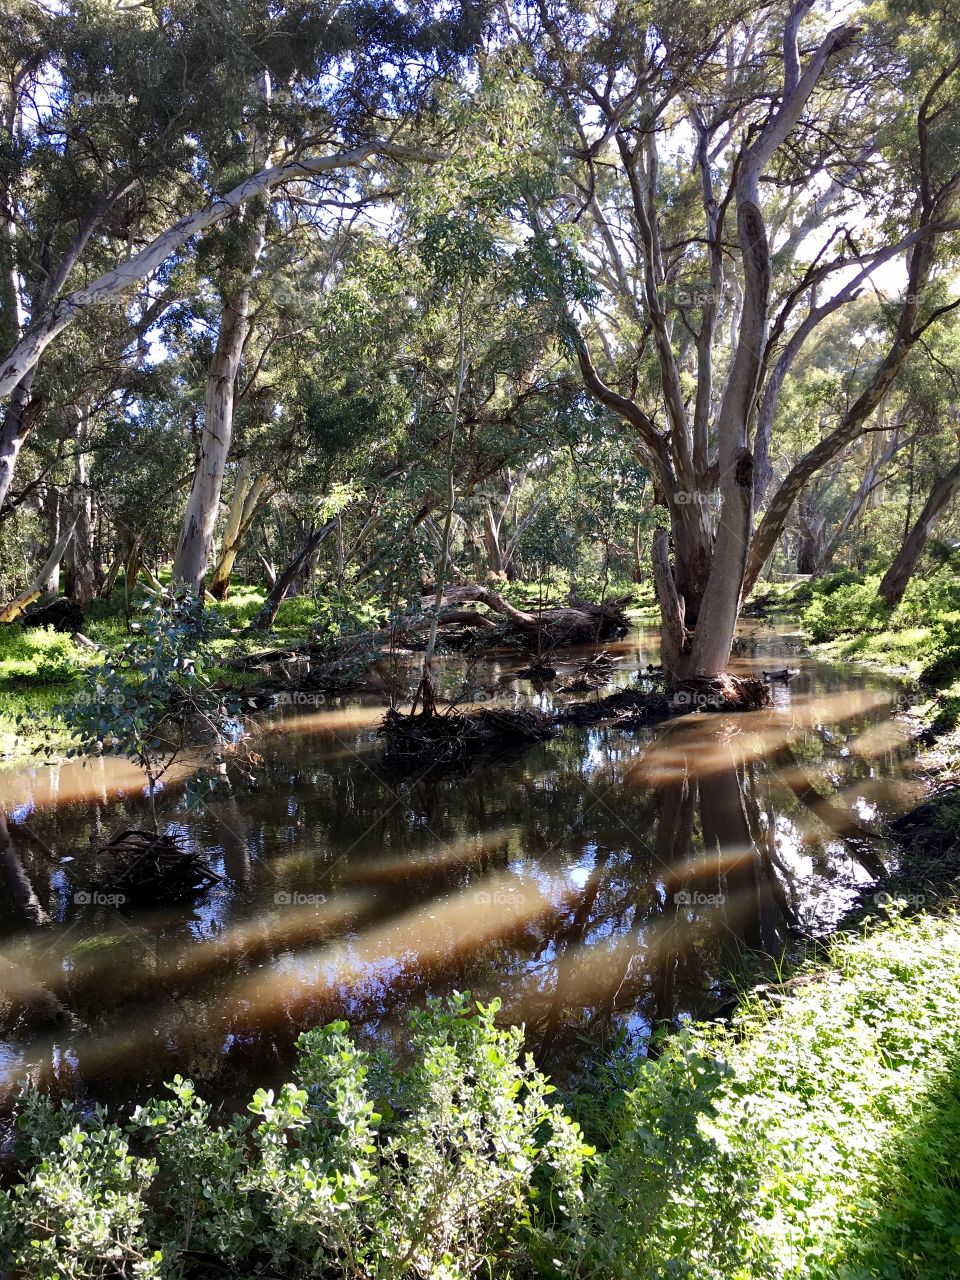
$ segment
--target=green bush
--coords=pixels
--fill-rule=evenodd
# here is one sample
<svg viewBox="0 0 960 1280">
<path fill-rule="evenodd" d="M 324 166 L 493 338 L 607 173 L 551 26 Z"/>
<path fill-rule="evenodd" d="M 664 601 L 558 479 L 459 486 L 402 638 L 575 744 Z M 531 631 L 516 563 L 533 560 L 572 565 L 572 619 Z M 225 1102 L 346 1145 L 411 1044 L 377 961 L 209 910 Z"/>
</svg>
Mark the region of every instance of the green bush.
<svg viewBox="0 0 960 1280">
<path fill-rule="evenodd" d="M 342 1022 L 302 1035 L 295 1079 L 276 1093 L 257 1091 L 246 1116 L 220 1122 L 187 1081 L 175 1079 L 170 1098 L 138 1107 L 125 1125 L 98 1110 L 86 1116 L 27 1091 L 20 1102 L 19 1179 L 0 1198 L 0 1258 L 11 1259 L 25 1280 L 235 1275 L 390 1280 L 395 1277 L 616 1280 L 953 1280 L 960 1272 L 960 920 L 955 916 L 896 918 L 863 936 L 847 936 L 773 998 L 747 997 L 732 1026 L 692 1026 L 660 1042 L 656 1060 L 614 1059 L 589 1098 L 571 1101 L 604 1148 L 596 1155 L 522 1051 L 522 1031 L 495 1028 L 496 1004 L 471 1013 L 465 997 L 411 1016 L 408 1070 L 357 1048 Z"/>
<path fill-rule="evenodd" d="M 496 1003 L 471 1013 L 465 997 L 411 1016 L 410 1070 L 399 1072 L 381 1056 L 364 1053 L 349 1039 L 344 1022 L 301 1035 L 294 1083 L 254 1095 L 246 1117 L 219 1124 L 189 1082 L 176 1078 L 170 1098 L 138 1108 L 122 1128 L 99 1109 L 88 1118 L 27 1091 L 19 1116 L 21 1180 L 1 1200 L 0 1250 L 28 1277 L 181 1277 L 198 1257 L 207 1259 L 209 1273 L 303 1277 L 427 1277 L 448 1280 L 506 1268 L 538 1223 L 558 1222 L 577 1210 L 586 1149 L 577 1126 L 547 1098 L 553 1089 L 522 1053 L 522 1031 L 495 1028 Z"/>
<path fill-rule="evenodd" d="M 814 588 L 813 596 L 802 615 L 803 625 L 815 642 L 823 642 L 841 635 L 847 635 L 882 629 L 885 621 L 885 614 L 877 596 L 879 577 L 869 577 L 863 580 L 851 580 L 850 575 L 832 575 Z"/>
<path fill-rule="evenodd" d="M 894 1280 L 950 1280 L 960 1274 L 960 924 L 955 916 L 942 919 L 917 916 L 834 944 L 826 972 L 802 974 L 785 1001 L 746 1000 L 733 1027 L 698 1028 L 670 1040 L 659 1060 L 634 1067 L 614 1096 L 615 1123 L 609 1150 L 596 1162 L 581 1215 L 556 1239 L 554 1275 L 609 1280 L 657 1280 L 674 1275 L 696 1280 Z"/>
</svg>

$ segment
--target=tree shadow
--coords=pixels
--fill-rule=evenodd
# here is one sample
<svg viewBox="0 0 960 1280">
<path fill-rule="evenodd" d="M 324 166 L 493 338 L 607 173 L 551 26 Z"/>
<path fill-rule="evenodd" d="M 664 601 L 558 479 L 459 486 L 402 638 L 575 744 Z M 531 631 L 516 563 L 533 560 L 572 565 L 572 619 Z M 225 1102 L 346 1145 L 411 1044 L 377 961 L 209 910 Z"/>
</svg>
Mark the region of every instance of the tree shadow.
<svg viewBox="0 0 960 1280">
<path fill-rule="evenodd" d="M 890 1144 L 877 1161 L 879 1176 L 857 1221 L 845 1224 L 843 1253 L 830 1273 L 837 1280 L 953 1280 L 960 1275 L 960 1044 L 956 1054 L 920 1103 L 914 1121 Z"/>
</svg>

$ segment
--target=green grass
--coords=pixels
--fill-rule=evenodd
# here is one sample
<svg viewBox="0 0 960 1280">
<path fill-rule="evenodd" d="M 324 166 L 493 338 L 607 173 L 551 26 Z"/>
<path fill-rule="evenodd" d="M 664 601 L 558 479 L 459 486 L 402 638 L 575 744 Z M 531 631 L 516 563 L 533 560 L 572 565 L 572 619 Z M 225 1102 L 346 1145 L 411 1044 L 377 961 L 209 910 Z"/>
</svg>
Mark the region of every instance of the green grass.
<svg viewBox="0 0 960 1280">
<path fill-rule="evenodd" d="M 925 670 L 937 653 L 935 636 L 932 627 L 916 626 L 895 628 L 851 636 L 844 636 L 816 645 L 815 652 L 839 661 L 854 661 L 898 671 L 916 676 Z"/>
<path fill-rule="evenodd" d="M 732 1029 L 703 1028 L 672 1038 L 660 1060 L 623 1081 L 606 1132 L 610 1145 L 587 1199 L 587 1226 L 574 1253 L 568 1244 L 560 1272 L 638 1280 L 673 1274 L 696 1280 L 792 1278 L 807 1280 L 943 1280 L 960 1275 L 960 921 L 952 914 L 942 918 L 916 917 L 887 924 L 865 937 L 846 937 L 831 946 L 828 962 L 791 980 L 783 1003 L 747 998 Z"/>
<path fill-rule="evenodd" d="M 0 759 L 27 755 L 44 741 L 59 749 L 69 745 L 69 737 L 56 731 L 51 709 L 84 688 L 87 670 L 97 662 L 97 653 L 76 646 L 69 635 L 42 628 L 27 628 L 14 624 L 0 628 Z M 229 636 L 212 644 L 214 652 L 224 658 L 304 640 L 317 617 L 316 603 L 307 595 L 283 601 L 273 630 L 269 633 L 247 633 L 246 629 L 265 601 L 264 588 L 241 585 L 234 587 L 228 599 L 217 606 L 231 631 Z M 110 599 L 92 601 L 85 611 L 84 635 L 112 652 L 120 649 L 128 638 L 122 588 L 116 589 Z M 211 675 L 232 685 L 250 685 L 251 677 L 224 666 L 212 668 Z M 138 613 L 134 607 L 130 616 L 135 620 Z"/>
</svg>

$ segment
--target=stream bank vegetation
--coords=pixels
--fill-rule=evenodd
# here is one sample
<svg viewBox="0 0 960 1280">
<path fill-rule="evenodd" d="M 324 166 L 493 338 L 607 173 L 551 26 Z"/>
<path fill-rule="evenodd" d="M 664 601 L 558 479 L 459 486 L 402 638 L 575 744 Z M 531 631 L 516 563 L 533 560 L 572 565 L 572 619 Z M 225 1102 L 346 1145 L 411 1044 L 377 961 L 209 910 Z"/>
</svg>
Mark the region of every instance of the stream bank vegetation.
<svg viewBox="0 0 960 1280">
<path fill-rule="evenodd" d="M 343 1021 L 301 1035 L 294 1079 L 276 1090 L 257 1090 L 245 1116 L 224 1117 L 179 1076 L 161 1097 L 121 1115 L 57 1105 L 30 1089 L 18 1102 L 18 1173 L 0 1197 L 0 1239 L 19 1276 L 91 1280 L 122 1275 L 176 1279 L 232 1272 L 247 1276 L 460 1278 L 476 1275 L 648 1280 L 675 1272 L 700 1280 L 783 1278 L 894 1277 L 945 1280 L 956 1274 L 958 1173 L 955 1156 L 960 1140 L 960 922 L 952 912 L 902 919 L 894 903 L 869 931 L 844 937 L 780 984 L 743 996 L 730 1024 L 692 1025 L 665 1039 L 655 1060 L 615 1056 L 588 1093 L 559 1094 L 525 1055 L 523 1031 L 496 1026 L 496 1005 L 472 1007 L 467 996 L 412 1014 L 403 1050 L 409 1066 L 359 1048 Z"/>
<path fill-rule="evenodd" d="M 246 720 L 278 704 L 358 694 L 377 703 L 382 765 L 395 774 L 486 767 L 495 755 L 600 724 L 634 729 L 717 711 L 749 715 L 790 694 L 793 668 L 758 669 L 739 629 L 785 613 L 833 658 L 897 665 L 916 681 L 920 736 L 936 746 L 939 793 L 899 833 L 921 848 L 908 895 L 950 891 L 960 715 L 960 95 L 960 20 L 949 3 L 684 0 L 512 0 L 166 3 L 7 0 L 0 36 L 0 748 L 125 757 L 142 771 L 150 825 L 113 831 L 90 851 L 95 891 L 131 904 L 191 898 L 217 873 L 167 807 L 175 778 L 197 802 L 247 786 L 260 768 Z M 24 1276 L 514 1276 L 860 1277 L 957 1275 L 957 920 L 916 915 L 835 945 L 824 972 L 792 979 L 781 1006 L 746 999 L 734 1027 L 684 1028 L 647 1063 L 611 1066 L 594 1093 L 557 1101 L 511 1032 L 465 1002 L 413 1016 L 410 1067 L 361 1051 L 342 1025 L 306 1034 L 295 1082 L 229 1119 L 180 1080 L 169 1098 L 111 1119 L 26 1097 L 13 1182 L 2 1199 L 4 1247 Z M 848 847 L 863 825 L 808 780 L 789 742 L 769 749 L 796 799 Z M 727 743 L 711 786 L 723 822 L 696 837 L 756 840 L 740 800 L 748 767 Z M 694 839 L 696 794 L 671 775 L 657 853 L 671 868 Z M 619 688 L 615 647 L 639 616 L 659 624 L 659 661 Z M 35 923 L 50 924 L 17 860 L 0 807 L 3 855 Z M 497 699 L 501 669 L 515 669 L 531 691 Z"/>
</svg>

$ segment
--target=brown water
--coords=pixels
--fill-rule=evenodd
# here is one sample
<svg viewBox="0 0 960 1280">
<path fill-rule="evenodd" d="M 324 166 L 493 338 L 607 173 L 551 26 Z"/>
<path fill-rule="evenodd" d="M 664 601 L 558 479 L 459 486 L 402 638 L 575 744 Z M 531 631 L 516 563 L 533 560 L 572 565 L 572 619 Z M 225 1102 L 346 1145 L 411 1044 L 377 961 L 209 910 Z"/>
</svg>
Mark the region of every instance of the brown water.
<svg viewBox="0 0 960 1280">
<path fill-rule="evenodd" d="M 207 856 L 224 879 L 194 904 L 132 915 L 89 901 L 89 849 L 147 818 L 141 777 L 128 765 L 109 759 L 0 772 L 0 799 L 10 840 L 0 831 L 0 869 L 7 886 L 0 911 L 0 1092 L 26 1076 L 61 1094 L 83 1098 L 138 1093 L 181 1071 L 230 1102 L 285 1073 L 294 1037 L 305 1026 L 344 1016 L 371 1039 L 391 1040 L 410 1005 L 454 989 L 502 997 L 505 1018 L 526 1022 L 531 1043 L 548 1065 L 612 1028 L 623 1028 L 641 1048 L 654 1025 L 715 1013 L 727 996 L 726 980 L 750 952 L 779 953 L 794 935 L 827 930 L 891 857 L 877 830 L 885 817 L 910 807 L 921 790 L 903 730 L 892 717 L 897 684 L 859 671 L 805 661 L 785 634 L 749 627 L 740 672 L 790 664 L 802 672 L 789 686 L 775 685 L 773 708 L 735 716 L 696 713 L 641 732 L 606 726 L 567 729 L 555 739 L 464 773 L 396 782 L 382 771 L 374 729 L 384 710 L 377 695 L 282 708 L 261 718 L 257 730 L 264 765 L 257 787 L 191 809 L 176 777 L 158 800 L 161 816 Z M 535 694 L 508 660 L 474 669 L 470 680 L 508 704 L 552 705 L 565 695 Z M 656 633 L 648 628 L 611 647 L 621 660 L 612 684 L 629 685 L 656 655 Z M 456 683 L 463 669 L 450 658 L 447 677 Z M 34 1012 L 17 1016 L 25 998 Z"/>
</svg>

